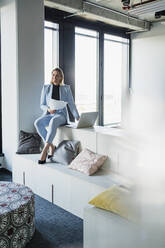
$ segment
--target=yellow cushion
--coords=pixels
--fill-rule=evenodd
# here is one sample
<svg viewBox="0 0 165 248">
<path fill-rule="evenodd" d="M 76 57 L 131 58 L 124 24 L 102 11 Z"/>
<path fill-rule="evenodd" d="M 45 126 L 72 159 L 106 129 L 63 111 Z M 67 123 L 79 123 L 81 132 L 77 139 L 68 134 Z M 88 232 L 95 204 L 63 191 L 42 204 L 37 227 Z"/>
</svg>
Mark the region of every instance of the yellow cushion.
<svg viewBox="0 0 165 248">
<path fill-rule="evenodd" d="M 108 189 L 92 199 L 93 200 L 89 201 L 89 204 L 93 205 L 96 207 L 104 209 L 112 212 L 130 220 L 134 219 L 132 215 L 131 202 L 131 192 L 128 190 L 122 187 L 115 185 L 111 186 L 113 187 L 108 188 Z"/>
</svg>

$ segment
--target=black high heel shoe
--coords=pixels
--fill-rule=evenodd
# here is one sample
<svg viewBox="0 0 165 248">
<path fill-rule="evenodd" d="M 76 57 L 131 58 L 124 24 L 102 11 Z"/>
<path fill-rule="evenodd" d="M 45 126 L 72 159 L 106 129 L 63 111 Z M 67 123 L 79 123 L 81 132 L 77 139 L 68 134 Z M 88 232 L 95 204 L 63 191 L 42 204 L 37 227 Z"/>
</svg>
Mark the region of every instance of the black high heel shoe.
<svg viewBox="0 0 165 248">
<path fill-rule="evenodd" d="M 49 159 L 53 157 L 53 155 L 47 155 L 48 160 Z M 54 147 L 53 154 L 56 148 L 56 146 L 54 146 Z"/>
<path fill-rule="evenodd" d="M 46 159 L 44 160 L 38 160 L 38 164 L 45 164 L 46 163 Z"/>
<path fill-rule="evenodd" d="M 54 156 L 52 155 L 47 155 L 48 159 L 52 158 Z"/>
</svg>

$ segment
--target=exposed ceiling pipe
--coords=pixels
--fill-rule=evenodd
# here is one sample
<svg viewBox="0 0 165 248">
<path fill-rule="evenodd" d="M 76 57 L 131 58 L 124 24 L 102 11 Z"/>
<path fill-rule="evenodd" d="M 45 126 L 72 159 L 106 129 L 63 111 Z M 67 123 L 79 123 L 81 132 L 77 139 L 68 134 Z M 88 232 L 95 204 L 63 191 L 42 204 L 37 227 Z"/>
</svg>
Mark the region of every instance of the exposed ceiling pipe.
<svg viewBox="0 0 165 248">
<path fill-rule="evenodd" d="M 64 19 L 70 18 L 76 16 L 83 14 L 82 13 L 82 11 L 77 11 L 79 12 L 76 12 L 72 14 L 65 16 L 64 15 Z"/>
<path fill-rule="evenodd" d="M 157 20 L 153 22 L 155 23 L 159 23 L 165 25 L 165 19 L 161 20 Z"/>
<path fill-rule="evenodd" d="M 95 4 L 89 1 L 77 0 L 44 0 L 45 5 L 49 7 L 53 7 L 70 13 L 72 14 L 67 16 L 64 18 L 68 18 L 75 15 L 81 16 L 98 21 L 99 21 L 112 25 L 127 28 L 134 30 L 140 30 L 146 31 L 150 30 L 150 22 L 134 17 L 128 14 L 124 13 L 111 9 L 107 7 L 104 7 L 98 4 Z"/>
<path fill-rule="evenodd" d="M 83 5 L 85 5 L 85 3 L 90 4 L 92 6 L 99 7 L 100 9 L 109 10 L 114 13 L 119 14 L 123 16 L 128 17 L 128 15 L 124 13 L 118 11 L 107 7 L 105 7 L 101 5 L 96 4 L 87 0 L 83 0 Z M 137 18 L 135 17 L 131 17 L 133 18 L 137 20 Z"/>
<path fill-rule="evenodd" d="M 147 32 L 147 29 L 146 31 L 142 30 L 133 30 L 135 31 L 130 31 L 126 32 L 126 34 L 130 34 L 137 33 Z"/>
<path fill-rule="evenodd" d="M 123 13 L 113 9 L 96 4 L 87 0 L 84 0 L 83 3 L 83 12 L 85 13 L 94 14 L 96 13 L 98 17 L 100 16 L 102 19 L 103 20 L 107 18 L 107 16 L 109 16 L 109 20 L 111 20 L 113 25 L 113 21 L 115 22 L 122 23 L 122 25 L 120 24 L 120 26 L 126 27 L 126 26 L 130 25 L 130 28 L 134 30 L 133 25 L 137 25 L 137 30 L 144 31 L 149 31 L 150 29 L 150 22 L 148 21 L 140 20 L 139 18 L 131 16 L 128 14 Z"/>
<path fill-rule="evenodd" d="M 72 14 L 65 16 L 64 15 L 64 19 L 70 18 L 78 15 L 83 15 L 81 14 L 85 13 L 85 9 L 84 6 L 82 11 L 79 11 Z M 125 32 L 128 34 L 140 32 L 144 32 L 148 31 L 147 27 L 146 30 L 142 29 L 140 29 L 137 31 L 133 31 Z M 103 6 L 99 6 L 100 8 L 107 9 L 107 8 Z M 114 10 L 112 10 L 112 12 L 117 13 L 119 13 L 118 11 Z M 129 16 L 123 13 L 120 13 L 120 14 L 124 16 L 128 16 L 127 17 Z M 91 2 L 84 0 L 84 2 L 89 3 L 91 4 L 92 3 Z M 136 20 L 138 19 L 135 17 L 131 17 Z M 98 4 L 93 4 L 92 2 L 93 5 L 97 5 Z"/>
<path fill-rule="evenodd" d="M 140 3 L 134 4 L 129 7 L 134 8 L 138 6 L 139 6 L 152 2 L 156 2 L 158 0 L 148 0 L 143 2 L 141 1 Z"/>
<path fill-rule="evenodd" d="M 132 6 L 128 12 L 130 15 L 139 16 L 144 16 L 146 14 L 158 12 L 163 11 L 165 10 L 165 0 L 147 0 L 149 1 L 144 1 L 144 2 L 133 5 Z"/>
</svg>

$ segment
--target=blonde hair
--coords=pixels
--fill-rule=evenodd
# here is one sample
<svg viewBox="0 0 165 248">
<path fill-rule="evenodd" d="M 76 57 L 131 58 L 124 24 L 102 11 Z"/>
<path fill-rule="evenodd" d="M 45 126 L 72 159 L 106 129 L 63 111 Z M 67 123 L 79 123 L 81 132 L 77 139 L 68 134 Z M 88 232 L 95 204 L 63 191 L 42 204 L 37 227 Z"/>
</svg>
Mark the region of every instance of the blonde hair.
<svg viewBox="0 0 165 248">
<path fill-rule="evenodd" d="M 60 85 L 63 85 L 64 83 L 64 74 L 62 70 L 63 69 L 56 67 L 58 68 L 54 68 L 52 71 L 52 75 L 54 71 L 58 72 L 61 76 L 62 79 L 61 80 Z M 50 84 L 54 84 L 53 83 L 51 78 Z"/>
</svg>

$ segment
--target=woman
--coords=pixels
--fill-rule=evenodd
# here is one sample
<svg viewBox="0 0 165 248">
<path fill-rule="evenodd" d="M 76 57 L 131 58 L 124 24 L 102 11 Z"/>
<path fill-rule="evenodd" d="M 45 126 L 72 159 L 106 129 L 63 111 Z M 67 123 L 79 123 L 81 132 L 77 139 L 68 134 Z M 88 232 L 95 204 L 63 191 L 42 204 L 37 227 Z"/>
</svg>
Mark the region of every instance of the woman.
<svg viewBox="0 0 165 248">
<path fill-rule="evenodd" d="M 50 84 L 46 85 L 44 85 L 41 94 L 41 100 L 40 104 L 41 108 L 43 111 L 43 115 L 39 118 L 36 120 L 34 124 L 38 133 L 42 138 L 45 143 L 45 145 L 41 154 L 41 158 L 38 161 L 39 164 L 43 164 L 46 162 L 47 152 L 48 154 L 48 149 L 50 149 L 50 153 L 49 158 L 52 156 L 55 148 L 52 143 L 53 140 L 56 134 L 56 131 L 58 127 L 64 125 L 68 122 L 69 122 L 69 117 L 67 109 L 67 106 L 62 109 L 54 110 L 49 107 L 50 98 L 51 99 L 60 100 L 66 102 L 71 112 L 76 119 L 79 120 L 79 114 L 75 105 L 71 91 L 70 86 L 64 84 L 64 76 L 63 71 L 59 68 L 55 68 L 52 72 L 52 78 Z M 48 126 L 48 129 L 45 128 Z"/>
</svg>

